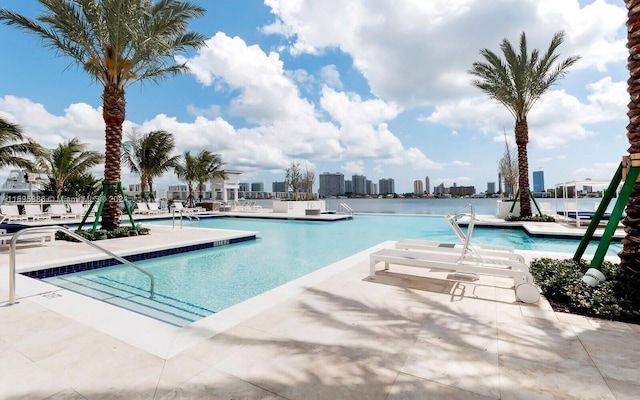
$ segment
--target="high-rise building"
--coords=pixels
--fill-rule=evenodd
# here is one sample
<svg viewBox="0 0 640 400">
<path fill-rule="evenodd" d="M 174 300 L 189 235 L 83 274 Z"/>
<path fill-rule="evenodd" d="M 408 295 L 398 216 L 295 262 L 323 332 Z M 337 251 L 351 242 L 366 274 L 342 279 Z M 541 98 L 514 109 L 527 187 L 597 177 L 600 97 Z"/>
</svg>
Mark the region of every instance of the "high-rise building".
<svg viewBox="0 0 640 400">
<path fill-rule="evenodd" d="M 414 180 L 413 183 L 413 190 L 414 194 L 421 195 L 423 194 L 423 182 L 420 180 Z"/>
<path fill-rule="evenodd" d="M 366 188 L 366 176 L 356 174 L 352 176 L 352 192 L 355 194 L 365 194 L 367 193 Z"/>
<path fill-rule="evenodd" d="M 255 183 L 251 183 L 251 191 L 254 192 L 264 192 L 264 183 L 260 182 L 253 182 Z"/>
<path fill-rule="evenodd" d="M 272 185 L 272 192 L 277 193 L 283 193 L 287 192 L 287 185 L 285 181 L 280 181 L 282 182 L 273 182 Z"/>
<path fill-rule="evenodd" d="M 437 186 L 434 187 L 434 195 L 441 195 L 445 194 L 445 189 L 444 182 L 443 182 Z"/>
<path fill-rule="evenodd" d="M 395 192 L 395 183 L 393 178 L 388 178 L 384 179 L 384 178 L 379 180 L 379 193 L 382 195 L 390 194 L 394 194 Z"/>
<path fill-rule="evenodd" d="M 429 176 L 426 176 L 425 179 L 425 186 L 426 194 L 430 194 L 431 193 L 430 184 L 430 180 Z"/>
<path fill-rule="evenodd" d="M 373 184 L 372 181 L 367 179 L 366 182 L 366 194 L 370 194 L 368 195 L 374 194 L 373 188 Z"/>
<path fill-rule="evenodd" d="M 541 192 L 545 191 L 544 178 L 544 172 L 542 171 L 534 171 L 533 174 L 533 191 L 536 192 Z"/>
<path fill-rule="evenodd" d="M 249 183 L 244 182 L 240 182 L 238 187 L 238 191 L 243 192 L 248 192 L 250 191 L 250 187 Z"/>
<path fill-rule="evenodd" d="M 496 187 L 495 182 L 488 182 L 487 185 L 487 193 L 496 193 L 495 188 L 496 190 Z"/>
<path fill-rule="evenodd" d="M 325 172 L 319 175 L 319 197 L 324 198 L 335 196 L 340 196 L 345 194 L 345 184 L 344 175 L 338 172 L 334 173 Z"/>
<path fill-rule="evenodd" d="M 353 185 L 351 180 L 345 180 L 345 193 L 349 193 L 349 194 L 353 193 Z"/>
</svg>

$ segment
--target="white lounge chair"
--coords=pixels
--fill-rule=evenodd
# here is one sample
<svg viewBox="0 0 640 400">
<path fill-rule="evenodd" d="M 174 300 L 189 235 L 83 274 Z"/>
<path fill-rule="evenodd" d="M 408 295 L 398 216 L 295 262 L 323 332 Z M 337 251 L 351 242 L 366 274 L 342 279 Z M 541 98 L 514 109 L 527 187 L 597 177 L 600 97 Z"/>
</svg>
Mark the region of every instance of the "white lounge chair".
<svg viewBox="0 0 640 400">
<path fill-rule="evenodd" d="M 207 211 L 203 208 L 198 207 L 194 208 L 190 208 L 184 207 L 184 205 L 180 202 L 174 202 L 172 206 L 173 210 L 179 212 L 181 212 L 185 214 L 190 213 L 194 213 Z"/>
<path fill-rule="evenodd" d="M 33 244 L 35 239 L 39 239 L 39 244 L 51 246 L 55 239 L 55 231 L 50 231 L 42 232 L 31 232 L 25 233 L 19 236 L 16 244 Z M 7 233 L 5 229 L 0 229 L 0 245 L 8 245 L 13 237 L 14 237 L 15 233 Z"/>
<path fill-rule="evenodd" d="M 539 289 L 533 283 L 533 278 L 529 272 L 527 265 L 514 260 L 484 258 L 482 262 L 471 260 L 459 255 L 433 252 L 390 249 L 384 249 L 370 254 L 370 279 L 375 279 L 377 262 L 383 262 L 385 270 L 389 270 L 389 265 L 393 264 L 434 269 L 441 269 L 465 273 L 511 277 L 514 281 L 516 298 L 525 303 L 536 303 L 540 297 Z"/>
<path fill-rule="evenodd" d="M 471 212 L 466 235 L 462 230 L 455 220 L 460 215 L 448 215 L 444 217 L 462 243 L 445 242 L 413 239 L 407 239 L 401 240 L 396 243 L 395 247 L 399 249 L 412 250 L 418 250 L 454 254 L 478 261 L 482 261 L 482 257 L 497 258 L 502 258 L 510 260 L 514 260 L 524 264 L 525 262 L 524 257 L 515 253 L 514 247 L 489 245 L 476 245 L 471 243 L 471 239 L 476 218 L 473 206 L 471 206 Z"/>
<path fill-rule="evenodd" d="M 150 211 L 146 203 L 142 202 L 138 202 L 137 204 L 136 202 L 136 207 L 134 211 L 132 212 L 135 214 L 150 214 Z"/>
<path fill-rule="evenodd" d="M 23 220 L 28 220 L 28 216 L 21 214 L 20 213 L 17 205 L 0 205 L 0 213 L 4 215 L 7 222 Z"/>
<path fill-rule="evenodd" d="M 42 205 L 36 204 L 25 204 L 24 207 L 24 215 L 25 215 L 30 219 L 34 221 L 44 219 L 50 219 L 50 215 L 43 213 L 41 206 Z"/>
<path fill-rule="evenodd" d="M 51 218 L 58 218 L 62 219 L 69 218 L 80 218 L 77 214 L 68 212 L 66 204 L 51 204 L 47 211 Z"/>
<path fill-rule="evenodd" d="M 149 212 L 153 214 L 156 214 L 164 212 L 164 210 L 161 210 L 159 207 L 158 203 L 154 202 L 151 202 L 147 204 L 147 205 Z"/>
</svg>

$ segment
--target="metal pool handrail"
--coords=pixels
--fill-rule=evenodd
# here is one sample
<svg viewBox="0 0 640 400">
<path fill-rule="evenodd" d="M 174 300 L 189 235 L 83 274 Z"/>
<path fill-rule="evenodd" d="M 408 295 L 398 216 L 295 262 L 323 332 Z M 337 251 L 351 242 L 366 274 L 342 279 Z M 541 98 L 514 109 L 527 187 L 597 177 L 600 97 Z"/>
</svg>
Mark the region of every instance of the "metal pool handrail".
<svg viewBox="0 0 640 400">
<path fill-rule="evenodd" d="M 35 227 L 23 229 L 15 233 L 11 239 L 10 243 L 9 264 L 9 292 L 10 296 L 9 301 L 9 305 L 13 305 L 15 302 L 15 277 L 16 273 L 15 258 L 15 253 L 17 240 L 23 233 L 36 232 L 55 232 L 59 231 L 80 241 L 85 243 L 90 246 L 125 264 L 130 266 L 142 273 L 146 275 L 150 278 L 150 298 L 154 298 L 154 278 L 152 274 L 129 261 L 111 252 L 64 227 L 53 225 L 55 226 L 41 227 Z"/>
</svg>

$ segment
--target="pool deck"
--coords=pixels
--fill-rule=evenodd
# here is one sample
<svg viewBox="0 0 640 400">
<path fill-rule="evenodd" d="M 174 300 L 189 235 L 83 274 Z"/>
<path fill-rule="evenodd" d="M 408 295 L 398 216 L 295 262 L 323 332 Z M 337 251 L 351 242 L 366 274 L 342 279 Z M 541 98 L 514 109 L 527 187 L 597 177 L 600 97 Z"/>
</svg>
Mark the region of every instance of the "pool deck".
<svg viewBox="0 0 640 400">
<path fill-rule="evenodd" d="M 369 280 L 369 253 L 394 243 L 385 242 L 184 328 L 177 328 L 20 275 L 17 280 L 18 304 L 7 305 L 8 256 L 0 260 L 0 399 L 177 399 L 208 398 L 297 399 L 636 399 L 640 389 L 640 326 L 553 312 L 545 298 L 535 305 L 516 302 L 510 279 L 483 276 L 475 282 L 446 279 L 451 273 L 393 265 L 390 271 L 378 270 L 375 280 Z M 149 236 L 105 241 L 114 251 L 125 253 L 142 248 L 164 248 L 168 242 L 202 240 L 203 230 L 154 228 Z M 30 268 L 46 260 L 87 257 L 82 244 L 56 242 L 54 246 L 19 246 L 18 265 L 28 264 Z M 544 256 L 568 257 L 572 255 L 522 251 L 527 259 Z M 237 233 L 210 232 L 212 240 Z M 0 253 L 7 254 L 7 246 L 0 246 Z M 489 222 L 489 215 L 478 217 Z"/>
</svg>

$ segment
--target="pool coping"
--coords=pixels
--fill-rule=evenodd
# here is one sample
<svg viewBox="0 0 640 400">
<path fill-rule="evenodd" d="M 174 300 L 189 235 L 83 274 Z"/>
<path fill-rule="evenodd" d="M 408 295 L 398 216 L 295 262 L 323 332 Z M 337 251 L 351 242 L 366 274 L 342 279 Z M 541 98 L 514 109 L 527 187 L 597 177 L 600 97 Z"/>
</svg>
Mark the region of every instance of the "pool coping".
<svg viewBox="0 0 640 400">
<path fill-rule="evenodd" d="M 16 285 L 19 289 L 18 304 L 21 299 L 27 299 L 73 320 L 91 327 L 151 354 L 166 359 L 176 355 L 220 333 L 309 288 L 335 275 L 352 267 L 356 263 L 366 261 L 370 253 L 393 243 L 385 242 L 343 259 L 209 316 L 182 327 L 173 326 L 155 319 L 54 285 L 43 281 L 20 274 L 16 275 Z M 7 276 L 1 267 L 0 276 Z"/>
</svg>

